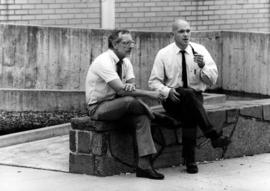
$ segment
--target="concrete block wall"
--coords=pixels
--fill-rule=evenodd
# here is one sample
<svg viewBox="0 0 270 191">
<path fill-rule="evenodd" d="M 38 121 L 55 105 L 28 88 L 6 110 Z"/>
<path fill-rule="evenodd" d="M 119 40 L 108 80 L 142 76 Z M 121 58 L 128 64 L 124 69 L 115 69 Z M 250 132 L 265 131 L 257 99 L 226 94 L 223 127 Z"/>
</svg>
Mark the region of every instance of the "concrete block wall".
<svg viewBox="0 0 270 191">
<path fill-rule="evenodd" d="M 170 31 L 171 29 L 170 25 L 176 18 L 181 17 L 189 21 L 193 27 L 193 30 L 234 30 L 257 31 L 270 31 L 270 4 L 269 0 L 193 0 L 151 0 L 153 1 L 145 0 L 116 0 L 116 26 L 118 27 L 139 30 L 164 31 Z"/>
<path fill-rule="evenodd" d="M 0 9 L 0 23 L 7 23 L 39 25 L 67 26 L 81 26 L 95 28 L 100 28 L 100 0 L 1 0 Z"/>
</svg>

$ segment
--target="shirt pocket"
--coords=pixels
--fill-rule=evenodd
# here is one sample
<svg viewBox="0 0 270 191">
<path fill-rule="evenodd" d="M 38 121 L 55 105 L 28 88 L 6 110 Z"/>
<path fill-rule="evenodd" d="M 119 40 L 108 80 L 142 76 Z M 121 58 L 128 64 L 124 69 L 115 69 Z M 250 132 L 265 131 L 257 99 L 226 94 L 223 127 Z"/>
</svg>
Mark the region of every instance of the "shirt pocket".
<svg viewBox="0 0 270 191">
<path fill-rule="evenodd" d="M 201 70 L 198 66 L 197 63 L 193 62 L 193 65 L 192 63 L 189 69 L 189 76 L 190 84 L 198 84 L 200 81 L 200 71 L 201 73 L 200 69 Z"/>
</svg>

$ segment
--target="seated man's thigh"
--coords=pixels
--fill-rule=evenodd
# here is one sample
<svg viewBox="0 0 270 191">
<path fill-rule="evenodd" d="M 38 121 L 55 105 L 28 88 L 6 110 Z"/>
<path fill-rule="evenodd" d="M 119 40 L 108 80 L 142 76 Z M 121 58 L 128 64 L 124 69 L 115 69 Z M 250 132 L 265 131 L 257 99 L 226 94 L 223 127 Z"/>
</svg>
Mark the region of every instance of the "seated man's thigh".
<svg viewBox="0 0 270 191">
<path fill-rule="evenodd" d="M 129 96 L 124 96 L 126 97 L 122 97 L 114 99 L 115 100 L 106 101 L 100 104 L 92 117 L 93 119 L 100 120 L 116 120 L 120 119 L 126 115 L 131 114 L 135 115 L 143 113 L 141 104 L 139 103 L 137 99 L 134 98 Z"/>
</svg>

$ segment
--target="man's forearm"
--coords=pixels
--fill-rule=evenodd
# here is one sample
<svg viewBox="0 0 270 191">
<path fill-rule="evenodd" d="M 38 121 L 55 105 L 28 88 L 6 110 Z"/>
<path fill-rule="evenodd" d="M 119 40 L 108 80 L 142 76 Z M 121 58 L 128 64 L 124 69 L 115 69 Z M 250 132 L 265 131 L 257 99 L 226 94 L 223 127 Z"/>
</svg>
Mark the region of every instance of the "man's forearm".
<svg viewBox="0 0 270 191">
<path fill-rule="evenodd" d="M 133 91 L 126 91 L 122 89 L 116 93 L 121 96 L 126 96 L 141 97 L 147 97 L 155 99 L 158 99 L 159 97 L 157 92 L 155 91 L 151 91 L 147 90 L 137 89 Z"/>
</svg>

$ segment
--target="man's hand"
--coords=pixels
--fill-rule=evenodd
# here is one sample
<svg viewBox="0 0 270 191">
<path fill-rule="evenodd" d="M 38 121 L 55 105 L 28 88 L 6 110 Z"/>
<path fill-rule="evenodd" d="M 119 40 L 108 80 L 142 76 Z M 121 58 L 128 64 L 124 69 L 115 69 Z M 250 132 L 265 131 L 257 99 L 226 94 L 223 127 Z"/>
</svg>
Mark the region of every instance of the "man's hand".
<svg viewBox="0 0 270 191">
<path fill-rule="evenodd" d="M 203 60 L 203 55 L 197 53 L 195 54 L 194 55 L 194 62 L 196 62 L 200 68 L 203 68 L 205 65 L 204 58 Z"/>
<path fill-rule="evenodd" d="M 124 83 L 124 89 L 123 87 L 124 91 L 128 91 L 131 92 L 135 90 L 136 88 L 134 84 L 130 83 L 126 83 L 125 85 Z"/>
<path fill-rule="evenodd" d="M 169 96 L 169 100 L 170 99 L 175 103 L 179 103 L 180 101 L 180 94 L 177 92 L 176 91 L 174 88 L 171 88 L 171 89 L 168 96 Z"/>
<path fill-rule="evenodd" d="M 150 98 L 156 99 L 161 101 L 165 99 L 165 98 L 162 94 L 157 91 L 150 91 L 148 95 L 149 95 Z"/>
</svg>

